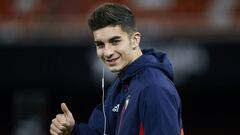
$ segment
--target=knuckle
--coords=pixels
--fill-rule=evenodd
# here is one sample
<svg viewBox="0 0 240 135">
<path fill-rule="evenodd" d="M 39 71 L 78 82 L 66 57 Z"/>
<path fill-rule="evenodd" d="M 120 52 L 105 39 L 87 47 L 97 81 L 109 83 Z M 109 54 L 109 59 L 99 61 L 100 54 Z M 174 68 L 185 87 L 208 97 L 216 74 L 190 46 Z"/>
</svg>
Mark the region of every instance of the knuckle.
<svg viewBox="0 0 240 135">
<path fill-rule="evenodd" d="M 50 133 L 51 135 L 55 135 L 56 134 L 51 128 Z"/>
<path fill-rule="evenodd" d="M 57 114 L 56 117 L 57 118 L 61 117 L 61 115 L 59 114 Z"/>
<path fill-rule="evenodd" d="M 53 129 L 54 127 L 53 123 L 52 125 L 51 123 L 50 128 Z"/>
<path fill-rule="evenodd" d="M 52 123 L 56 122 L 55 121 L 55 119 L 52 119 Z"/>
</svg>

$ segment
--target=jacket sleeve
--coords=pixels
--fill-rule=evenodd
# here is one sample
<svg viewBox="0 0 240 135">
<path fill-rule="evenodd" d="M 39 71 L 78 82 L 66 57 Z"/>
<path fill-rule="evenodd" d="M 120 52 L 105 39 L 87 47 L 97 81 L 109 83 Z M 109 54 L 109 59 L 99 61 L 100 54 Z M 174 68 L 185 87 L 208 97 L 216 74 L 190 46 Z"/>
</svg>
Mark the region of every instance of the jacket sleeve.
<svg viewBox="0 0 240 135">
<path fill-rule="evenodd" d="M 92 113 L 90 118 L 88 124 L 84 123 L 76 124 L 74 127 L 73 132 L 72 130 L 72 135 L 101 135 L 103 134 L 103 130 L 104 122 L 103 113 L 101 107 L 103 106 L 99 105 L 94 109 L 94 111 Z"/>
<path fill-rule="evenodd" d="M 144 131 L 144 135 L 180 135 L 181 123 L 180 100 L 178 96 L 177 92 L 174 88 L 170 89 L 164 88 L 158 85 L 152 85 L 147 87 L 143 90 L 141 94 L 139 107 L 141 122 Z"/>
</svg>

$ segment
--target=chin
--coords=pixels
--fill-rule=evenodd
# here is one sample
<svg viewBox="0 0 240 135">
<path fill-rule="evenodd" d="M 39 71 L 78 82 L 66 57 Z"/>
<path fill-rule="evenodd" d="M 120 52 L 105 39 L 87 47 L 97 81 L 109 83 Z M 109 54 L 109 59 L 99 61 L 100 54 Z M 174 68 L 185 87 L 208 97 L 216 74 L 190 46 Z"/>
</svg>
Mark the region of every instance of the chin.
<svg viewBox="0 0 240 135">
<path fill-rule="evenodd" d="M 121 70 L 121 68 L 113 67 L 108 67 L 111 72 L 115 73 L 119 73 Z"/>
</svg>

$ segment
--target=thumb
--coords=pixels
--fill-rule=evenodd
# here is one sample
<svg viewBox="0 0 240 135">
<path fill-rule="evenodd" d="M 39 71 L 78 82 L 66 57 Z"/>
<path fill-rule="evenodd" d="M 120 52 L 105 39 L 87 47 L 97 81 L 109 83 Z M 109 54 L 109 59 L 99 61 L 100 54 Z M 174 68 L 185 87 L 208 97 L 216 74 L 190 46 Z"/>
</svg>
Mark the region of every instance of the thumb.
<svg viewBox="0 0 240 135">
<path fill-rule="evenodd" d="M 72 114 L 69 110 L 65 103 L 61 103 L 61 108 L 63 112 L 63 116 L 64 115 L 66 119 L 64 120 L 66 120 L 64 126 L 67 127 L 68 127 L 68 132 L 71 132 L 73 128 L 74 124 L 75 126 L 75 121 Z"/>
<path fill-rule="evenodd" d="M 71 113 L 68 108 L 66 104 L 65 103 L 61 103 L 61 108 L 64 114 L 64 115 L 69 116 L 71 116 Z"/>
</svg>

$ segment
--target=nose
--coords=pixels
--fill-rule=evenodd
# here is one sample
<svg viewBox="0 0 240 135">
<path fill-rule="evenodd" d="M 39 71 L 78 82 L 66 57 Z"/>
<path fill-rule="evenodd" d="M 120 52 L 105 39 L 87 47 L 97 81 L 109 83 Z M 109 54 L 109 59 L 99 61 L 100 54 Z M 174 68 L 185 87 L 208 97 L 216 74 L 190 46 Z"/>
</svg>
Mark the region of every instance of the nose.
<svg viewBox="0 0 240 135">
<path fill-rule="evenodd" d="M 103 52 L 104 56 L 108 58 L 112 56 L 114 54 L 114 50 L 112 46 L 110 45 L 105 45 L 104 51 Z"/>
</svg>

